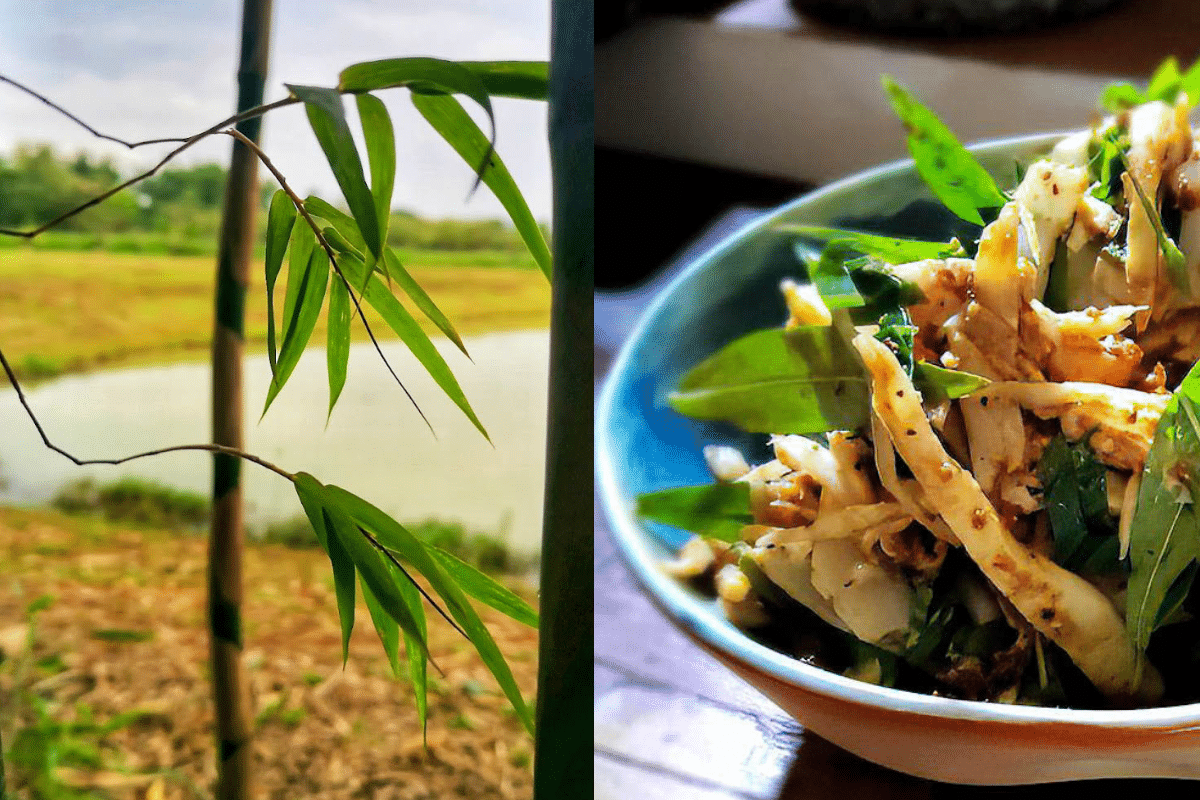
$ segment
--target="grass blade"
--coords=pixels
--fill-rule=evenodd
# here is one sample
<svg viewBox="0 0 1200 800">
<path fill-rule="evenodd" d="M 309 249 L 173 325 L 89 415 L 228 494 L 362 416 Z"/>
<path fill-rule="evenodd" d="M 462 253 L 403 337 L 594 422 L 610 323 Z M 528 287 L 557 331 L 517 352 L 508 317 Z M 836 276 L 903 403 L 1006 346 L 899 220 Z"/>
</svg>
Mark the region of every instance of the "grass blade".
<svg viewBox="0 0 1200 800">
<path fill-rule="evenodd" d="M 331 281 L 327 323 L 327 364 L 329 387 L 329 401 L 328 414 L 330 415 L 346 381 L 350 342 L 351 306 L 347 287 L 341 280 L 336 278 Z"/>
<path fill-rule="evenodd" d="M 353 256 L 347 255 L 341 259 L 340 266 L 349 281 L 356 285 L 366 285 L 362 295 L 387 323 L 418 360 L 448 397 L 458 406 L 484 437 L 491 441 L 485 429 L 467 400 L 451 370 L 428 336 L 377 276 L 372 275 L 364 281 L 365 265 Z"/>
<path fill-rule="evenodd" d="M 297 253 L 303 253 L 303 248 L 297 248 L 298 241 L 293 240 L 293 258 L 289 267 L 288 293 L 285 304 L 285 316 L 288 322 L 278 359 L 276 372 L 269 386 L 263 415 L 287 381 L 299 360 L 314 329 L 324 301 L 329 276 L 329 259 L 324 250 L 313 246 L 308 247 L 309 258 L 304 265 L 297 267 Z M 315 237 L 305 225 L 296 231 L 308 231 L 308 237 L 315 245 Z"/>
<path fill-rule="evenodd" d="M 365 141 L 371 178 L 370 187 L 376 210 L 381 249 L 386 246 L 396 168 L 396 156 L 393 126 L 386 107 L 379 99 L 369 94 L 357 95 L 356 102 Z"/>
<path fill-rule="evenodd" d="M 269 363 L 274 376 L 277 359 L 274 305 L 274 289 L 291 234 L 297 213 L 292 201 L 283 190 L 278 190 L 272 197 L 269 208 L 266 235 L 265 273 L 268 322 L 267 339 Z"/>
<path fill-rule="evenodd" d="M 334 578 L 336 598 L 342 634 L 343 666 L 348 658 L 348 647 L 355 620 L 355 567 L 349 555 L 338 538 L 330 535 L 331 524 L 322 496 L 322 488 L 310 475 L 298 474 L 294 484 L 302 506 L 322 546 L 329 556 Z"/>
<path fill-rule="evenodd" d="M 527 602 L 506 587 L 474 567 L 441 548 L 431 545 L 428 550 L 452 579 L 469 595 L 515 620 L 536 629 L 538 625 L 538 614 Z"/>
<path fill-rule="evenodd" d="M 341 97 L 337 90 L 328 88 L 287 85 L 292 94 L 304 102 L 311 127 L 326 156 L 328 162 L 351 211 L 358 224 L 370 253 L 377 258 L 381 255 L 382 243 L 374 199 L 365 179 L 361 160 L 346 119 Z"/>
<path fill-rule="evenodd" d="M 451 578 L 420 541 L 398 523 L 370 503 L 338 487 L 331 485 L 327 487 L 328 496 L 358 524 L 372 532 L 382 545 L 392 550 L 426 578 L 433 589 L 444 601 L 447 609 L 463 629 L 529 731 L 533 733 L 533 719 L 512 673 L 494 640 L 457 582 Z"/>
<path fill-rule="evenodd" d="M 980 209 L 1000 208 L 1006 201 L 991 176 L 962 145 L 946 125 L 932 112 L 889 76 L 883 76 L 882 82 L 896 113 L 907 129 L 908 147 L 921 177 L 941 202 L 960 218 L 978 225 L 984 225 Z"/>
<path fill-rule="evenodd" d="M 478 164 L 488 159 L 487 169 L 482 172 L 482 180 L 502 204 L 536 262 L 549 280 L 551 273 L 551 257 L 547 243 L 523 196 L 499 155 L 493 152 L 491 145 L 457 99 L 450 96 L 413 94 L 412 102 L 429 123 L 468 164 Z"/>
</svg>

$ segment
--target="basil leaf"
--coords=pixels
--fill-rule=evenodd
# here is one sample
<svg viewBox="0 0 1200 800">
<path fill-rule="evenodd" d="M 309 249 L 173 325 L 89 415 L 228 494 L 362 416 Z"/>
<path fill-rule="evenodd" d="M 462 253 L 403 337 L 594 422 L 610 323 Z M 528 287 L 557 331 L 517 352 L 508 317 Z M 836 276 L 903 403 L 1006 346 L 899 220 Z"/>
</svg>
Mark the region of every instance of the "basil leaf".
<svg viewBox="0 0 1200 800">
<path fill-rule="evenodd" d="M 1108 511 L 1107 490 L 1107 470 L 1096 458 L 1086 441 L 1071 443 L 1060 434 L 1048 443 L 1037 466 L 1038 477 L 1043 487 L 1043 495 L 1054 543 L 1054 561 L 1072 571 L 1080 571 L 1099 550 L 1107 538 L 1116 541 L 1115 521 Z M 1114 550 L 1111 565 L 1118 564 Z"/>
<path fill-rule="evenodd" d="M 1190 295 L 1190 285 L 1186 267 L 1186 260 L 1184 255 L 1165 231 L 1162 220 L 1155 205 L 1148 197 L 1129 168 L 1128 163 L 1122 154 L 1122 160 L 1128 175 L 1143 208 L 1155 230 L 1159 248 L 1166 261 L 1168 273 L 1176 287 L 1186 296 Z"/>
<path fill-rule="evenodd" d="M 830 310 L 848 308 L 863 307 L 865 302 L 846 267 L 846 258 L 852 251 L 843 246 L 843 242 L 837 241 L 826 246 L 818 259 L 804 258 L 809 278 L 816 288 L 819 295 Z"/>
<path fill-rule="evenodd" d="M 636 513 L 642 518 L 690 531 L 703 536 L 729 542 L 740 541 L 742 528 L 755 522 L 750 510 L 750 487 L 747 482 L 671 488 L 638 496 Z"/>
<path fill-rule="evenodd" d="M 728 421 L 751 433 L 806 434 L 861 428 L 868 421 L 868 380 L 856 352 L 833 326 L 804 326 L 790 330 L 772 329 L 754 332 L 733 341 L 686 373 L 677 390 L 666 398 L 674 410 L 696 419 Z"/>
<path fill-rule="evenodd" d="M 1169 402 L 1160 420 L 1144 468 L 1130 534 L 1130 574 L 1127 599 L 1126 624 L 1136 645 L 1144 650 L 1158 621 L 1164 617 L 1169 594 L 1178 579 L 1200 555 L 1200 520 L 1197 516 L 1194 501 L 1200 489 L 1200 424 L 1200 364 L 1190 371 Z"/>
<path fill-rule="evenodd" d="M 917 361 L 913 370 L 914 385 L 921 393 L 924 405 L 933 405 L 950 400 L 957 399 L 972 394 L 990 383 L 988 379 L 968 372 L 948 369 L 923 361 Z"/>
<path fill-rule="evenodd" d="M 1110 205 L 1117 204 L 1123 195 L 1123 186 L 1120 175 L 1124 169 L 1124 157 L 1130 147 L 1130 143 L 1127 130 L 1120 126 L 1113 126 L 1101 132 L 1088 143 L 1089 159 L 1088 163 L 1089 177 L 1096 185 L 1090 192 L 1092 196 Z"/>
<path fill-rule="evenodd" d="M 865 305 L 850 312 L 855 324 L 871 324 L 887 313 L 925 301 L 925 296 L 916 284 L 904 281 L 892 273 L 886 264 L 869 257 L 848 261 L 845 265 L 858 292 L 865 299 Z"/>
<path fill-rule="evenodd" d="M 889 96 L 894 110 L 908 131 L 907 142 L 919 174 L 937 198 L 951 211 L 964 220 L 982 226 L 984 222 L 980 209 L 994 209 L 1003 206 L 1006 200 L 991 176 L 962 145 L 942 121 L 889 76 L 884 75 L 881 81 Z"/>
<path fill-rule="evenodd" d="M 914 336 L 917 330 L 906 310 L 902 308 L 895 311 L 889 312 L 879 318 L 879 331 L 874 335 L 876 339 L 887 344 L 895 354 L 901 366 L 909 377 L 913 376 L 915 362 L 913 353 L 914 343 Z"/>
<path fill-rule="evenodd" d="M 892 265 L 923 260 L 965 256 L 966 252 L 956 238 L 949 243 L 924 241 L 872 234 L 858 231 L 805 225 L 780 226 L 779 230 L 795 234 L 799 237 L 818 242 L 842 245 L 853 251 L 875 257 Z"/>
</svg>

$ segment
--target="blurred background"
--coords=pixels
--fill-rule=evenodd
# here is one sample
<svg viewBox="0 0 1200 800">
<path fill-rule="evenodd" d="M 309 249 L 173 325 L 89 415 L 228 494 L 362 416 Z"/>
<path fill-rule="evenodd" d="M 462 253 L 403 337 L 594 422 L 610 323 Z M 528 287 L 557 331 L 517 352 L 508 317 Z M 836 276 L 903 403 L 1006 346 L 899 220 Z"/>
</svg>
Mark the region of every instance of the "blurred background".
<svg viewBox="0 0 1200 800">
<path fill-rule="evenodd" d="M 1115 80 L 1146 81 L 1163 58 L 1174 55 L 1186 69 L 1200 55 L 1200 18 L 1186 0 L 736 0 L 603 0 L 597 3 L 596 85 L 598 193 L 595 325 L 596 387 L 646 304 L 687 261 L 764 211 L 825 183 L 906 155 L 903 132 L 880 87 L 880 74 L 891 74 L 939 115 L 962 141 L 1086 127 L 1097 114 L 1096 100 L 1102 87 Z M 894 773 L 855 758 L 807 732 L 674 629 L 633 584 L 609 540 L 603 511 L 596 509 L 595 796 L 606 800 L 633 796 L 707 800 L 832 797 L 850 794 L 872 798 L 1090 797 L 1096 787 L 1069 783 L 1049 789 L 972 788 L 934 784 Z M 1138 783 L 1139 791 L 1158 790 L 1163 786 Z"/>
</svg>

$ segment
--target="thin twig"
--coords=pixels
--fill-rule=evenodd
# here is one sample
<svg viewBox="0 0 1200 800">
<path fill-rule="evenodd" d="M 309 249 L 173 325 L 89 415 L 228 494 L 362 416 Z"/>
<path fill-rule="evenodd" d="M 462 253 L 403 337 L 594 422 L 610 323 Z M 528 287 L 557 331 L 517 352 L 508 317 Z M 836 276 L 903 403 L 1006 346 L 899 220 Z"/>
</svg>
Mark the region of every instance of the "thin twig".
<svg viewBox="0 0 1200 800">
<path fill-rule="evenodd" d="M 383 352 L 379 343 L 374 334 L 352 285 L 345 276 L 340 267 L 333 249 L 300 198 L 291 188 L 282 174 L 273 164 L 268 156 L 258 145 L 235 128 L 230 128 L 221 132 L 233 137 L 251 149 L 277 180 L 284 191 L 312 230 L 328 256 L 335 272 L 344 284 L 368 335 L 379 356 L 396 382 L 404 392 L 436 439 L 436 431 L 405 385 L 401 381 Z"/>
<path fill-rule="evenodd" d="M 175 148 L 150 169 L 112 188 L 34 229 L 27 231 L 0 228 L 0 235 L 31 239 L 71 217 L 102 202 L 126 188 L 154 175 L 164 166 L 178 155 L 206 137 L 220 132 L 227 126 L 249 118 L 261 115 L 271 110 L 297 103 L 298 99 L 291 97 L 282 100 L 260 106 L 229 118 L 199 133 L 185 139 L 152 140 L 145 142 L 131 143 L 131 147 L 154 143 L 183 141 L 179 147 Z M 69 114 L 67 115 L 89 130 L 93 129 Z M 0 76 L 0 80 L 13 84 L 10 79 Z M 112 139 L 113 137 L 102 136 L 101 138 Z"/>
<path fill-rule="evenodd" d="M 89 465 L 117 465 L 142 458 L 177 451 L 203 451 L 234 456 L 259 465 L 272 471 L 291 481 L 295 482 L 295 475 L 259 457 L 236 448 L 213 444 L 193 444 L 172 446 L 139 453 L 118 459 L 81 459 L 52 443 L 28 402 L 17 378 L 2 350 L 0 350 L 0 362 L 22 405 L 47 448 L 65 457 L 78 466 Z"/>
<path fill-rule="evenodd" d="M 418 590 L 421 594 L 453 628 L 469 640 L 468 634 L 453 620 L 447 614 L 437 603 L 412 577 L 400 563 L 391 550 L 376 539 L 365 529 L 359 525 L 359 529 L 372 545 L 387 557 L 391 562 Z"/>
</svg>

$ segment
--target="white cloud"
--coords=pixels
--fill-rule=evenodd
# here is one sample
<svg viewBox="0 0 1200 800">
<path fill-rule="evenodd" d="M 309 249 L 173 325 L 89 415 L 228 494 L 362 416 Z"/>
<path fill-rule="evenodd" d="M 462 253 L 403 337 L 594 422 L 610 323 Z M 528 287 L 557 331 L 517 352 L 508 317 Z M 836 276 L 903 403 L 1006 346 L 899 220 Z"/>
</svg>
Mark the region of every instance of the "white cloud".
<svg viewBox="0 0 1200 800">
<path fill-rule="evenodd" d="M 130 139 L 188 135 L 231 114 L 236 92 L 235 79 L 241 4 L 190 2 L 20 3 L 0 0 L 0 72 L 31 85 L 102 131 Z M 457 59 L 546 59 L 549 51 L 549 4 L 517 0 L 444 0 L 434 9 L 425 0 L 400 2 L 285 0 L 276 3 L 267 99 L 283 97 L 283 82 L 333 85 L 341 68 L 359 61 L 406 55 L 429 55 Z M 503 217 L 503 210 L 485 188 L 465 203 L 472 173 L 413 110 L 403 89 L 382 93 L 395 121 L 399 154 L 395 204 L 430 216 Z M 550 176 L 544 103 L 497 100 L 498 148 L 538 218 L 550 218 Z M 163 150 L 130 152 L 97 140 L 55 113 L 8 87 L 0 86 L 0 152 L 8 152 L 18 141 L 48 141 L 67 151 L 83 149 L 112 156 L 128 169 L 152 163 Z M 297 190 L 337 196 L 336 184 L 299 108 L 287 108 L 269 115 L 264 128 L 264 147 Z M 218 137 L 181 156 L 179 162 L 228 161 L 229 141 Z"/>
</svg>

